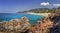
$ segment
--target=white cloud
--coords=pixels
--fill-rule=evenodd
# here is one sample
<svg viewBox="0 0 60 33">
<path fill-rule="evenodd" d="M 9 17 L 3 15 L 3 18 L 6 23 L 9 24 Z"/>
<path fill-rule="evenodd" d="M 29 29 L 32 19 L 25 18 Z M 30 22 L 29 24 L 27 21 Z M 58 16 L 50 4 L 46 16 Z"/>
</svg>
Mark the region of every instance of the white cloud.
<svg viewBox="0 0 60 33">
<path fill-rule="evenodd" d="M 41 6 L 45 6 L 53 8 L 53 7 L 57 7 L 55 8 L 60 7 L 60 4 L 59 3 L 55 4 L 51 4 L 48 2 L 44 2 L 40 3 Z"/>
<path fill-rule="evenodd" d="M 49 6 L 51 4 L 48 2 L 43 2 L 39 5 L 45 6 Z"/>
<path fill-rule="evenodd" d="M 53 4 L 54 7 L 60 7 L 60 4 Z"/>
</svg>

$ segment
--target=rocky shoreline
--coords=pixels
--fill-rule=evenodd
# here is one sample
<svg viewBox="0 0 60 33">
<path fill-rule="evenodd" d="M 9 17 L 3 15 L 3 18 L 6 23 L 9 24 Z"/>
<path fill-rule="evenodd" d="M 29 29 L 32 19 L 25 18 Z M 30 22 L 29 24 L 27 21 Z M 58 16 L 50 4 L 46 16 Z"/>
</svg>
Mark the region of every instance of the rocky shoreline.
<svg viewBox="0 0 60 33">
<path fill-rule="evenodd" d="M 6 21 L 0 22 L 0 33 L 60 33 L 60 13 L 54 12 L 56 13 L 52 13 L 47 16 L 49 17 L 45 17 L 41 19 L 38 19 L 37 22 L 31 25 L 29 22 L 29 19 L 26 17 L 25 16 L 20 19 L 13 19 L 9 21 Z M 59 11 L 60 9 L 59 7 L 57 11 Z"/>
<path fill-rule="evenodd" d="M 5 33 L 11 33 L 12 31 L 13 33 L 21 33 L 22 31 L 23 33 L 26 32 L 28 30 L 28 32 L 27 33 L 37 33 L 38 32 L 38 33 L 41 33 L 41 30 L 42 32 L 47 32 L 49 30 L 49 28 L 51 28 L 52 27 L 53 23 L 48 18 L 42 18 L 42 19 L 40 19 L 37 21 L 37 23 L 34 24 L 32 26 L 29 22 L 28 18 L 24 16 L 24 17 L 22 17 L 21 19 L 13 19 L 9 21 L 5 21 L 0 23 L 0 31 L 5 32 Z M 43 31 L 42 30 L 43 30 Z"/>
<path fill-rule="evenodd" d="M 1 22 L 0 25 L 0 31 L 6 31 L 4 32 L 8 31 L 6 32 L 11 31 L 17 31 L 15 32 L 20 31 L 20 32 L 23 31 L 24 33 L 25 29 L 27 29 L 25 30 L 29 29 L 30 25 L 29 20 L 25 17 L 24 17 L 20 19 L 13 19 L 9 21 Z"/>
</svg>

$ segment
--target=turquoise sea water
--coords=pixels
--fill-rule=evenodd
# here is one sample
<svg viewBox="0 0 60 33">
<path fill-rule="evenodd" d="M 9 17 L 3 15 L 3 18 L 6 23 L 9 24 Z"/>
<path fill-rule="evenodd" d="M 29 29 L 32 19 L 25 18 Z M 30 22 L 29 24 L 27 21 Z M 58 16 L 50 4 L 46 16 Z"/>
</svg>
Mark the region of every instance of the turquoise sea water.
<svg viewBox="0 0 60 33">
<path fill-rule="evenodd" d="M 34 23 L 39 19 L 43 18 L 45 16 L 34 15 L 21 13 L 20 14 L 16 13 L 0 13 L 0 22 L 3 21 L 8 21 L 12 19 L 18 18 L 19 19 L 24 16 L 25 16 L 29 19 L 30 23 Z"/>
</svg>

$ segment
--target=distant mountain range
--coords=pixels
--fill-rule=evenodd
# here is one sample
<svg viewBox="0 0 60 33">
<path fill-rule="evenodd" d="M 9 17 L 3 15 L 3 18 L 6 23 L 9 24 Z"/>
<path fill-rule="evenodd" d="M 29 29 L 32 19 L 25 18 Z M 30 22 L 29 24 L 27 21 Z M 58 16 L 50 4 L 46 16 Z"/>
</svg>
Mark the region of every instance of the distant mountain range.
<svg viewBox="0 0 60 33">
<path fill-rule="evenodd" d="M 53 12 L 57 9 L 55 8 L 50 9 L 48 8 L 35 8 L 37 9 L 33 9 L 26 11 L 20 12 L 20 11 L 16 13 L 25 13 L 29 12 L 40 13 L 44 13 Z"/>
</svg>

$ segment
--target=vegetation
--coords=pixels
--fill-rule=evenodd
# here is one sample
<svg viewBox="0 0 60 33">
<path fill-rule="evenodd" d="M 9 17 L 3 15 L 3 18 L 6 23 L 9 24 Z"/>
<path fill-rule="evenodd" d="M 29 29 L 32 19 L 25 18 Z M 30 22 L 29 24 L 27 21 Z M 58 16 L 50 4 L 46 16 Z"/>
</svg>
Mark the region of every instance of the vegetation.
<svg viewBox="0 0 60 33">
<path fill-rule="evenodd" d="M 60 7 L 56 8 L 51 8 L 53 9 L 45 8 L 40 8 L 32 9 L 27 11 L 21 12 L 16 12 L 19 13 L 24 13 L 29 12 L 40 13 L 55 13 L 53 12 L 58 13 L 60 13 Z"/>
<path fill-rule="evenodd" d="M 54 13 L 56 9 L 57 8 L 48 9 L 50 8 L 39 8 L 35 9 L 32 9 L 27 11 L 21 12 L 17 12 L 20 13 L 24 13 L 28 12 L 39 13 Z"/>
</svg>

